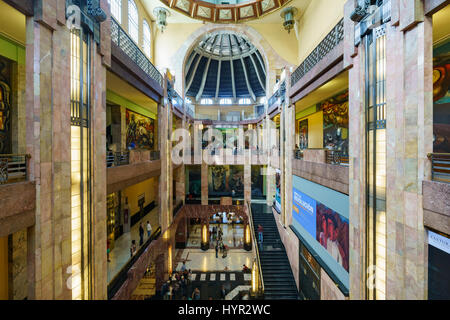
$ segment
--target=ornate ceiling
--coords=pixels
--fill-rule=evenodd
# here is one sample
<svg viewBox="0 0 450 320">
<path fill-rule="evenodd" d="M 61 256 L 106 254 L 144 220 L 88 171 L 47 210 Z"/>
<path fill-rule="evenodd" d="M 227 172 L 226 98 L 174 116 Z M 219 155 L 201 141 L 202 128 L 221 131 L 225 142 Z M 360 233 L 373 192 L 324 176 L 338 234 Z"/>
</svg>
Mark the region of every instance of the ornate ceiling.
<svg viewBox="0 0 450 320">
<path fill-rule="evenodd" d="M 169 7 L 185 15 L 195 19 L 217 23 L 236 23 L 257 19 L 282 7 L 292 0 L 252 0 L 243 2 L 240 0 L 209 0 L 205 1 L 191 0 L 159 0 Z"/>
<path fill-rule="evenodd" d="M 236 101 L 239 98 L 249 98 L 254 102 L 260 97 L 265 96 L 266 71 L 262 56 L 252 43 L 242 35 L 236 33 L 223 31 L 218 31 L 206 35 L 192 51 L 188 58 L 185 68 L 186 75 L 185 79 L 186 87 L 186 95 L 193 98 L 198 101 L 202 98 L 210 98 L 214 99 L 223 98 L 232 98 Z"/>
</svg>

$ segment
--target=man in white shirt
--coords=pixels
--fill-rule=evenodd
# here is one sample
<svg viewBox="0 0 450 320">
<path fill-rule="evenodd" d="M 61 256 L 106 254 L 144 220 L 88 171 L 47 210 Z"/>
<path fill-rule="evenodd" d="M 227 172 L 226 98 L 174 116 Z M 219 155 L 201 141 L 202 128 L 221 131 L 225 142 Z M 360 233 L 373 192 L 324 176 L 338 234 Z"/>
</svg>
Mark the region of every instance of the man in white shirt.
<svg viewBox="0 0 450 320">
<path fill-rule="evenodd" d="M 150 223 L 151 222 L 147 221 L 147 230 L 148 238 L 150 237 L 152 232 L 152 228 Z"/>
</svg>

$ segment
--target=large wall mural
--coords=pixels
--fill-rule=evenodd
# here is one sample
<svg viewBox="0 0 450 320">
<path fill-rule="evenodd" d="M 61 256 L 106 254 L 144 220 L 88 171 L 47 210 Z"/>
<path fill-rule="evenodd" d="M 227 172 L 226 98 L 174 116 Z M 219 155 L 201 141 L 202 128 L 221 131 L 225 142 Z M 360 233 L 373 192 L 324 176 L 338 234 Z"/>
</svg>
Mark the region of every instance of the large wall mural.
<svg viewBox="0 0 450 320">
<path fill-rule="evenodd" d="M 324 141 L 324 148 L 332 150 L 341 151 L 343 155 L 348 155 L 348 132 L 349 124 L 348 109 L 349 105 L 348 100 L 348 90 L 335 96 L 319 104 L 319 109 L 323 111 Z"/>
<path fill-rule="evenodd" d="M 264 167 L 262 166 L 251 166 L 251 194 L 252 198 L 262 198 L 265 196 L 264 183 L 264 177 L 263 173 Z"/>
<path fill-rule="evenodd" d="M 126 133 L 126 144 L 128 149 L 146 149 L 153 150 L 154 146 L 154 133 L 155 129 L 154 124 L 154 119 L 152 119 L 127 109 L 126 112 L 126 124 L 127 128 Z"/>
<path fill-rule="evenodd" d="M 433 152 L 438 153 L 450 153 L 450 44 L 443 47 L 440 54 L 435 55 L 434 59 L 433 82 L 433 99 L 434 103 L 433 118 L 434 122 L 433 133 Z"/>
<path fill-rule="evenodd" d="M 0 154 L 6 154 L 11 153 L 11 89 L 10 85 L 11 77 L 11 63 L 6 59 L 0 56 Z"/>
<path fill-rule="evenodd" d="M 244 191 L 244 166 L 209 166 L 208 183 L 208 190 L 209 196 L 215 196 L 220 197 L 224 196 L 243 197 Z"/>
</svg>

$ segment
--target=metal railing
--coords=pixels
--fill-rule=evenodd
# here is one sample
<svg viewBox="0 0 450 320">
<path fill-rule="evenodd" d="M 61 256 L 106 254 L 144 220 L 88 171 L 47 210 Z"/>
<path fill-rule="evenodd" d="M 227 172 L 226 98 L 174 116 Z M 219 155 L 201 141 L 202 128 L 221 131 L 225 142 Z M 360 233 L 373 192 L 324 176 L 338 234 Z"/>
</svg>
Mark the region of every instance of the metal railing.
<svg viewBox="0 0 450 320">
<path fill-rule="evenodd" d="M 0 184 L 14 183 L 15 182 L 24 181 L 28 179 L 28 161 L 31 156 L 27 154 L 0 154 Z"/>
<path fill-rule="evenodd" d="M 150 160 L 152 161 L 159 160 L 160 158 L 160 151 L 158 150 L 154 151 L 150 151 Z"/>
<path fill-rule="evenodd" d="M 270 110 L 274 104 L 275 105 L 280 99 L 280 105 L 284 103 L 285 99 L 286 89 L 286 83 L 284 80 L 280 85 L 279 89 L 269 98 L 268 103 L 268 109 Z"/>
<path fill-rule="evenodd" d="M 331 51 L 344 39 L 344 20 L 342 19 L 331 31 L 320 43 L 313 51 L 291 75 L 291 87 L 292 87 L 315 66 Z"/>
<path fill-rule="evenodd" d="M 179 94 L 177 93 L 170 80 L 167 79 L 168 88 L 167 93 L 168 91 L 168 97 L 174 107 L 182 112 L 184 111 L 184 107 L 183 100 Z"/>
<path fill-rule="evenodd" d="M 348 156 L 344 155 L 341 151 L 331 150 L 326 150 L 326 163 L 336 165 L 347 165 L 349 164 L 349 160 Z"/>
<path fill-rule="evenodd" d="M 428 154 L 428 156 L 429 160 L 430 159 L 432 167 L 432 180 L 437 181 L 443 182 L 450 183 L 450 153 L 432 153 Z"/>
<path fill-rule="evenodd" d="M 124 151 L 115 152 L 111 151 L 107 151 L 106 159 L 107 167 L 115 167 L 129 164 L 129 157 L 130 151 L 126 150 Z"/>
<path fill-rule="evenodd" d="M 298 149 L 297 150 L 293 150 L 294 159 L 301 160 L 303 159 L 303 151 Z"/>
<path fill-rule="evenodd" d="M 156 230 L 138 250 L 136 254 L 131 257 L 130 259 L 111 281 L 108 285 L 107 289 L 107 293 L 108 299 L 112 299 L 119 289 L 124 284 L 128 277 L 128 272 L 140 257 L 147 249 L 151 242 L 158 239 L 161 233 L 161 227 L 158 227 Z"/>
<path fill-rule="evenodd" d="M 160 73 L 138 46 L 130 37 L 121 27 L 119 23 L 113 18 L 111 16 L 111 40 L 128 56 L 148 75 L 157 82 L 158 82 L 161 87 L 163 87 L 163 77 Z"/>
<path fill-rule="evenodd" d="M 248 209 L 249 221 L 249 222 L 251 233 L 253 250 L 255 254 L 255 256 L 254 261 L 257 266 L 258 270 L 258 278 L 259 280 L 257 284 L 258 286 L 257 290 L 257 294 L 262 295 L 264 294 L 264 280 L 263 278 L 261 265 L 260 258 L 259 248 L 257 244 L 254 244 L 257 242 L 257 238 L 254 229 L 252 212 L 251 207 L 247 200 L 245 203 Z"/>
</svg>

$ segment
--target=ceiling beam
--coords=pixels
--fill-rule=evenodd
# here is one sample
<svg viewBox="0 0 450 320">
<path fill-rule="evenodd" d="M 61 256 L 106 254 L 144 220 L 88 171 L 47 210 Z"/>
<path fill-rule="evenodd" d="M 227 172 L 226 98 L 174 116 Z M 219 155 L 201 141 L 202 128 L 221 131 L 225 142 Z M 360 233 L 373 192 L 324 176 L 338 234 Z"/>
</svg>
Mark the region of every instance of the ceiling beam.
<svg viewBox="0 0 450 320">
<path fill-rule="evenodd" d="M 194 51 L 188 60 L 187 65 L 186 63 L 185 74 L 187 74 L 191 66 L 191 65 L 195 58 L 196 54 Z"/>
<path fill-rule="evenodd" d="M 202 80 L 200 88 L 196 97 L 196 101 L 199 101 L 203 93 L 209 68 L 211 60 L 211 58 L 209 58 L 207 62 L 207 64 L 204 72 L 202 78 Z"/>
<path fill-rule="evenodd" d="M 259 54 L 257 52 L 256 55 L 261 66 L 265 76 L 266 76 L 266 70 L 265 65 L 262 61 Z"/>
<path fill-rule="evenodd" d="M 199 57 L 195 65 L 189 80 L 187 85 L 186 88 L 185 92 L 187 93 L 189 90 L 194 78 L 199 64 L 201 59 L 202 59 L 202 56 L 199 55 Z"/>
<path fill-rule="evenodd" d="M 215 99 L 219 98 L 218 97 L 219 92 L 220 88 L 220 84 L 221 70 L 221 62 L 223 61 L 219 60 L 218 63 L 218 68 L 217 77 L 216 88 Z"/>
<path fill-rule="evenodd" d="M 241 61 L 244 73 L 247 86 L 249 92 L 252 98 L 253 102 L 256 102 L 256 97 L 250 85 L 246 68 L 243 58 L 241 57 L 240 59 Z"/>
<path fill-rule="evenodd" d="M 233 93 L 234 103 L 236 100 L 236 90 L 235 86 L 234 71 L 233 61 L 234 60 L 230 59 L 231 73 L 232 85 L 232 89 Z"/>
<path fill-rule="evenodd" d="M 258 69 L 255 61 L 254 60 L 252 53 L 250 56 L 249 56 L 255 69 L 256 74 L 260 84 L 263 90 L 266 91 L 265 85 L 264 85 Z"/>
</svg>

